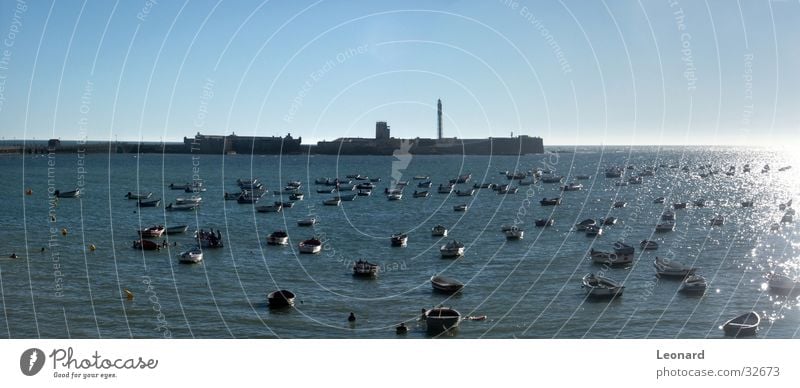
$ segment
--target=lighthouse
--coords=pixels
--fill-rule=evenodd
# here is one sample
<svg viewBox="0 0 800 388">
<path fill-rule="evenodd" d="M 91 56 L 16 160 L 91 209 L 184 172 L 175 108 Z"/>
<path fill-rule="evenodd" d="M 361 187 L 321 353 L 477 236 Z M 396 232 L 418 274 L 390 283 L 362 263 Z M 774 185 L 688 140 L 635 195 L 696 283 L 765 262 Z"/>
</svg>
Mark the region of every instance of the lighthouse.
<svg viewBox="0 0 800 388">
<path fill-rule="evenodd" d="M 438 99 L 437 106 L 437 117 L 438 139 L 442 140 L 443 136 L 443 132 L 442 113 L 442 104 L 441 99 Z"/>
</svg>

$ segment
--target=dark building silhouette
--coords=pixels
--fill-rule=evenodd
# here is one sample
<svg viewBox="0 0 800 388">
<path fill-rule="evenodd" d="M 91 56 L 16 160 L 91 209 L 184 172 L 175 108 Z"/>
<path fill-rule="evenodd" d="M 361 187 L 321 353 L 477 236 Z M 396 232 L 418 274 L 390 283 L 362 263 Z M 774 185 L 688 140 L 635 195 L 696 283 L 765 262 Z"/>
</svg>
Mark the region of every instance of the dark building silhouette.
<svg viewBox="0 0 800 388">
<path fill-rule="evenodd" d="M 384 121 L 378 121 L 380 122 L 376 122 L 376 132 L 375 139 L 378 140 L 389 140 L 390 138 L 390 129 L 386 122 Z"/>
<path fill-rule="evenodd" d="M 284 137 L 270 137 L 238 136 L 233 133 L 230 135 L 203 135 L 198 132 L 195 136 L 190 138 L 184 137 L 184 145 L 187 152 L 203 154 L 296 154 L 301 152 L 301 138 L 294 139 L 289 133 Z"/>
</svg>

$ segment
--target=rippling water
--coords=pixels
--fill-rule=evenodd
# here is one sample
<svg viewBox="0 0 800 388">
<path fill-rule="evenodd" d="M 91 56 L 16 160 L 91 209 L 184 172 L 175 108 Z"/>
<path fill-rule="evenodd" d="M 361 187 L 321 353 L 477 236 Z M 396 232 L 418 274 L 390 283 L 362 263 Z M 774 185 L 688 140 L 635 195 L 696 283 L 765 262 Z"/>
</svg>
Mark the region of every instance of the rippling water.
<svg viewBox="0 0 800 388">
<path fill-rule="evenodd" d="M 769 295 L 764 286 L 767 271 L 799 274 L 797 229 L 789 223 L 772 233 L 769 226 L 782 218 L 777 205 L 797 195 L 799 167 L 779 173 L 778 167 L 794 164 L 793 155 L 753 149 L 586 149 L 570 153 L 518 157 L 444 156 L 357 157 L 353 156 L 267 156 L 117 155 L 1 156 L 0 165 L 1 186 L 0 239 L 0 336 L 17 337 L 187 337 L 210 338 L 249 337 L 328 338 L 395 337 L 393 326 L 404 320 L 411 328 L 408 337 L 426 337 L 417 319 L 421 309 L 444 303 L 470 316 L 487 315 L 486 321 L 464 321 L 455 337 L 660 338 L 721 338 L 721 323 L 751 309 L 766 315 L 758 337 L 793 338 L 798 336 L 798 299 Z M 435 194 L 428 198 L 411 198 L 412 185 L 402 201 L 388 201 L 381 193 L 392 177 L 411 182 L 414 175 L 429 175 L 436 185 L 469 171 L 475 182 L 508 182 L 498 171 L 538 168 L 552 168 L 559 174 L 592 174 L 583 191 L 564 193 L 562 206 L 540 207 L 538 200 L 559 195 L 557 184 L 535 184 L 505 197 L 485 188 L 472 197 Z M 137 229 L 154 224 L 189 224 L 191 229 L 221 229 L 226 248 L 205 250 L 205 261 L 198 265 L 179 265 L 176 254 L 192 244 L 191 233 L 169 237 L 178 245 L 158 252 L 142 252 L 130 248 Z M 252 206 L 222 200 L 224 191 L 236 191 L 236 178 L 259 177 L 271 190 L 280 190 L 288 180 L 303 180 L 306 199 L 282 213 L 257 213 Z M 354 174 L 383 177 L 375 194 L 332 208 L 321 203 L 332 195 L 317 194 L 313 179 Z M 196 173 L 207 185 L 199 212 L 165 212 L 163 207 L 141 209 L 123 197 L 127 192 L 152 192 L 168 204 L 186 193 L 167 189 L 170 183 L 189 182 Z M 679 281 L 656 278 L 651 262 L 657 254 L 695 265 L 711 284 L 702 298 L 678 294 Z M 628 268 L 605 269 L 585 259 L 589 248 L 610 250 L 612 242 L 622 239 L 637 246 L 637 261 Z M 654 166 L 660 164 L 690 166 L 691 173 L 663 167 L 641 185 L 618 186 L 601 174 L 608 165 Z M 624 282 L 626 294 L 610 302 L 588 300 L 580 285 L 581 276 L 594 271 Z M 437 248 L 446 241 L 430 236 L 430 227 L 440 223 L 450 227 L 450 237 L 466 243 L 466 256 L 457 260 L 441 259 Z M 611 215 L 621 220 L 595 240 L 570 230 L 577 221 Z M 673 233 L 651 234 L 663 209 L 674 202 L 690 202 L 689 209 L 677 210 L 678 227 Z M 441 273 L 467 283 L 462 293 L 450 297 L 432 292 L 429 277 Z M 270 312 L 264 295 L 282 287 L 299 295 L 295 309 Z M 352 277 L 352 261 L 361 258 L 381 264 L 384 270 L 375 281 Z M 297 255 L 296 243 L 315 234 L 324 237 L 327 247 L 321 255 Z M 83 184 L 82 199 L 62 199 L 50 210 L 47 189 L 69 190 Z M 522 241 L 506 241 L 499 226 L 513 223 L 517 217 L 527 232 Z M 266 246 L 265 236 L 276 229 L 287 229 L 292 243 L 287 247 Z M 738 173 L 700 178 L 698 166 L 707 164 L 722 171 L 735 164 Z M 390 248 L 389 234 L 409 231 L 409 242 L 406 248 Z M 639 252 L 638 241 L 653 237 L 661 246 L 658 251 Z M 321 221 L 315 229 L 297 227 L 296 221 L 313 214 Z M 557 219 L 554 228 L 533 228 L 533 220 L 549 216 Z M 711 227 L 708 220 L 718 213 L 726 216 L 725 226 Z M 691 201 L 703 198 L 710 202 L 704 208 L 691 207 Z M 469 203 L 468 212 L 453 212 L 453 204 Z M 626 208 L 611 208 L 617 199 L 629 202 Z M 753 208 L 741 208 L 740 201 L 753 198 Z M 652 204 L 658 196 L 667 196 L 667 205 Z M 355 324 L 346 323 L 349 311 L 359 317 Z M 772 166 L 771 173 L 759 173 L 765 162 Z M 751 163 L 753 172 L 741 173 L 744 163 Z M 122 290 L 129 289 L 135 297 L 127 301 Z M 270 204 L 277 197 L 267 196 L 259 204 Z M 14 251 L 20 258 L 7 258 Z"/>
</svg>

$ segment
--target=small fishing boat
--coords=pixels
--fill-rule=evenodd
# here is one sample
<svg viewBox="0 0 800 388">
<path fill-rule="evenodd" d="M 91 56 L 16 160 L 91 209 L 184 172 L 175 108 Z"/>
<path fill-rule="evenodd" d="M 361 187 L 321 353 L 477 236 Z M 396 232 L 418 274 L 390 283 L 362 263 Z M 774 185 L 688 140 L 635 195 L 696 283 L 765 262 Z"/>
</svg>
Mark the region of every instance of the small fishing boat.
<svg viewBox="0 0 800 388">
<path fill-rule="evenodd" d="M 137 240 L 133 241 L 133 249 L 148 250 L 159 250 L 160 248 L 159 244 L 150 240 L 149 240 L 139 239 L 141 240 Z"/>
<path fill-rule="evenodd" d="M 563 182 L 564 178 L 563 176 L 542 176 L 541 180 L 543 184 L 544 183 L 559 183 Z"/>
<path fill-rule="evenodd" d="M 598 223 L 598 224 L 602 225 L 607 226 L 615 225 L 618 221 L 618 218 L 611 216 L 605 218 L 601 218 Z"/>
<path fill-rule="evenodd" d="M 373 183 L 376 183 L 381 182 L 381 178 L 380 177 L 376 177 L 374 178 L 370 178 L 369 181 Z"/>
<path fill-rule="evenodd" d="M 616 208 L 623 208 L 627 206 L 627 202 L 623 201 L 617 201 L 613 203 L 613 207 Z"/>
<path fill-rule="evenodd" d="M 688 294 L 696 295 L 700 295 L 704 294 L 708 286 L 706 279 L 702 276 L 698 275 L 690 275 L 685 278 L 682 282 L 679 291 Z"/>
<path fill-rule="evenodd" d="M 453 207 L 454 211 L 465 212 L 468 208 L 467 204 L 458 204 L 460 205 L 456 205 Z"/>
<path fill-rule="evenodd" d="M 282 230 L 278 230 L 273 232 L 268 235 L 266 240 L 268 245 L 288 245 L 289 237 L 287 232 Z"/>
<path fill-rule="evenodd" d="M 679 203 L 674 203 L 673 206 L 674 209 L 685 209 L 687 208 L 687 204 L 686 202 L 683 202 Z"/>
<path fill-rule="evenodd" d="M 437 307 L 425 311 L 426 330 L 429 335 L 434 335 L 442 333 L 449 330 L 453 330 L 457 328 L 461 320 L 461 315 L 457 310 L 447 307 Z"/>
<path fill-rule="evenodd" d="M 290 193 L 289 199 L 292 201 L 300 201 L 304 199 L 304 194 L 300 192 Z"/>
<path fill-rule="evenodd" d="M 556 197 L 554 198 L 543 198 L 540 202 L 541 206 L 553 206 L 558 205 L 562 202 L 560 197 Z"/>
<path fill-rule="evenodd" d="M 171 183 L 168 187 L 173 190 L 184 190 L 191 187 L 191 185 L 187 183 L 183 184 L 179 184 Z"/>
<path fill-rule="evenodd" d="M 599 236 L 603 234 L 603 230 L 600 226 L 595 225 L 587 227 L 586 232 L 586 236 L 589 237 L 594 237 Z"/>
<path fill-rule="evenodd" d="M 590 297 L 614 297 L 622 295 L 625 287 L 620 283 L 604 276 L 600 276 L 593 273 L 589 273 L 582 278 L 583 287 Z"/>
<path fill-rule="evenodd" d="M 756 335 L 761 318 L 757 312 L 748 312 L 732 319 L 726 322 L 722 327 L 725 334 L 725 336 L 734 337 L 743 337 Z"/>
<path fill-rule="evenodd" d="M 800 282 L 794 280 L 788 276 L 774 273 L 771 273 L 768 277 L 768 288 L 771 293 L 783 295 L 791 295 L 796 293 L 800 293 Z"/>
<path fill-rule="evenodd" d="M 293 306 L 296 298 L 295 294 L 290 291 L 286 290 L 280 290 L 269 293 L 267 296 L 267 300 L 269 308 L 281 308 Z"/>
<path fill-rule="evenodd" d="M 654 264 L 655 269 L 658 276 L 671 277 L 684 277 L 695 274 L 696 268 L 685 265 L 679 261 L 656 257 Z"/>
<path fill-rule="evenodd" d="M 222 239 L 221 233 L 218 229 L 217 233 L 213 233 L 212 231 L 205 231 L 201 229 L 195 233 L 194 237 L 197 241 L 199 246 L 203 248 L 222 248 L 224 245 Z"/>
<path fill-rule="evenodd" d="M 496 192 L 501 195 L 512 194 L 516 194 L 518 191 L 518 187 L 512 187 L 508 185 L 504 185 L 500 187 L 500 189 Z"/>
<path fill-rule="evenodd" d="M 305 240 L 299 243 L 298 248 L 300 253 L 311 254 L 317 254 L 321 252 L 322 248 L 322 241 L 314 237 L 310 238 L 312 239 Z"/>
<path fill-rule="evenodd" d="M 664 204 L 666 200 L 666 198 L 664 197 L 659 197 L 653 200 L 654 205 L 655 204 Z"/>
<path fill-rule="evenodd" d="M 665 210 L 667 211 L 663 212 L 660 218 L 663 221 L 675 221 L 675 213 L 670 210 Z"/>
<path fill-rule="evenodd" d="M 360 190 L 372 190 L 376 188 L 376 185 L 370 182 L 364 182 L 357 184 L 355 187 L 355 189 Z"/>
<path fill-rule="evenodd" d="M 192 204 L 174 205 L 171 203 L 165 207 L 166 210 L 171 211 L 190 211 L 195 210 L 200 206 L 197 204 Z"/>
<path fill-rule="evenodd" d="M 693 201 L 693 206 L 698 207 L 705 207 L 706 203 L 706 200 L 704 199 L 700 199 Z"/>
<path fill-rule="evenodd" d="M 452 240 L 444 245 L 440 246 L 440 253 L 442 258 L 456 258 L 464 255 L 465 248 L 464 244 L 456 240 Z"/>
<path fill-rule="evenodd" d="M 373 277 L 377 276 L 380 267 L 376 264 L 371 263 L 365 260 L 359 260 L 354 263 L 353 270 L 353 275 L 357 277 Z"/>
<path fill-rule="evenodd" d="M 430 178 L 429 176 L 423 175 L 417 175 L 413 177 L 413 180 L 429 180 Z"/>
<path fill-rule="evenodd" d="M 429 196 L 430 195 L 428 191 L 424 191 L 418 192 L 419 191 L 414 191 L 413 196 L 415 198 L 424 198 Z"/>
<path fill-rule="evenodd" d="M 389 192 L 391 193 L 387 194 L 387 199 L 390 201 L 396 201 L 401 200 L 403 196 L 402 192 Z"/>
<path fill-rule="evenodd" d="M 598 225 L 594 219 L 585 219 L 575 225 L 575 229 L 578 231 L 585 231 L 590 227 Z"/>
<path fill-rule="evenodd" d="M 393 234 L 390 238 L 391 245 L 394 246 L 399 247 L 406 246 L 407 244 L 408 239 L 408 235 L 403 233 L 396 233 L 398 234 Z"/>
<path fill-rule="evenodd" d="M 237 203 L 242 204 L 254 204 L 258 202 L 263 195 L 264 194 L 260 192 L 244 191 L 237 199 Z"/>
<path fill-rule="evenodd" d="M 297 221 L 298 226 L 304 227 L 308 227 L 313 226 L 317 223 L 317 219 L 315 217 L 312 217 L 303 219 Z"/>
<path fill-rule="evenodd" d="M 643 182 L 643 178 L 640 176 L 637 176 L 629 178 L 628 183 L 636 185 L 637 184 L 642 184 Z"/>
<path fill-rule="evenodd" d="M 191 249 L 180 253 L 179 256 L 179 263 L 192 264 L 201 262 L 203 259 L 203 254 L 202 249 L 198 246 L 196 246 Z"/>
<path fill-rule="evenodd" d="M 441 225 L 437 225 L 432 228 L 431 232 L 433 237 L 446 237 L 448 233 L 448 232 L 447 228 Z"/>
<path fill-rule="evenodd" d="M 751 199 L 750 201 L 745 201 L 741 202 L 741 206 L 744 207 L 753 207 L 754 203 Z"/>
<path fill-rule="evenodd" d="M 444 185 L 440 184 L 437 190 L 438 193 L 443 194 L 449 194 L 453 192 L 454 186 L 453 184 Z"/>
<path fill-rule="evenodd" d="M 188 230 L 188 225 L 180 225 L 176 226 L 166 227 L 164 233 L 166 235 L 172 235 L 184 233 Z"/>
<path fill-rule="evenodd" d="M 771 226 L 770 230 L 773 231 L 778 231 L 780 228 L 780 224 L 778 223 L 773 223 Z"/>
<path fill-rule="evenodd" d="M 319 194 L 329 194 L 333 193 L 335 189 L 333 188 L 329 189 L 318 189 L 315 191 Z"/>
<path fill-rule="evenodd" d="M 783 223 L 791 223 L 793 222 L 793 218 L 792 214 L 788 213 L 787 213 L 783 215 L 780 222 Z"/>
<path fill-rule="evenodd" d="M 627 186 L 630 184 L 626 181 L 617 181 L 616 183 L 615 181 L 615 186 L 622 187 Z"/>
<path fill-rule="evenodd" d="M 165 230 L 164 226 L 160 225 L 156 225 L 143 229 L 139 230 L 138 233 L 140 237 L 147 238 L 151 238 L 160 237 L 164 234 Z"/>
<path fill-rule="evenodd" d="M 428 188 L 432 187 L 432 182 L 430 181 L 427 181 L 423 182 L 419 182 L 417 185 L 418 188 Z"/>
<path fill-rule="evenodd" d="M 324 200 L 323 203 L 326 206 L 340 206 L 341 204 L 341 200 L 337 198 L 331 198 L 333 199 Z"/>
<path fill-rule="evenodd" d="M 465 191 L 460 190 L 456 191 L 456 195 L 459 196 L 473 196 L 475 191 L 474 189 L 471 189 L 467 190 L 463 190 Z"/>
<path fill-rule="evenodd" d="M 539 219 L 535 220 L 535 226 L 538 227 L 544 227 L 553 226 L 554 224 L 554 219 L 550 218 L 546 218 L 548 219 Z"/>
<path fill-rule="evenodd" d="M 136 193 L 128 192 L 125 197 L 130 200 L 135 200 L 148 199 L 152 196 L 152 192 L 143 193 Z"/>
<path fill-rule="evenodd" d="M 583 189 L 583 185 L 579 183 L 574 183 L 574 182 L 567 185 L 562 186 L 562 190 L 565 191 L 579 191 Z"/>
<path fill-rule="evenodd" d="M 366 189 L 359 189 L 357 193 L 358 196 L 369 196 L 372 194 L 372 190 Z"/>
<path fill-rule="evenodd" d="M 161 201 L 160 199 L 157 199 L 153 200 L 145 201 L 139 200 L 137 203 L 139 207 L 158 207 Z"/>
<path fill-rule="evenodd" d="M 431 277 L 430 281 L 434 290 L 444 293 L 451 294 L 458 292 L 462 290 L 465 285 L 457 280 L 439 275 Z"/>
<path fill-rule="evenodd" d="M 575 179 L 580 180 L 586 180 L 591 179 L 592 176 L 590 175 L 577 175 L 576 174 Z"/>
<path fill-rule="evenodd" d="M 640 243 L 640 248 L 643 250 L 657 250 L 658 248 L 658 244 L 656 241 L 648 240 L 642 240 Z"/>
<path fill-rule="evenodd" d="M 632 263 L 634 259 L 634 254 L 619 254 L 591 249 L 589 255 L 593 262 L 597 264 L 612 266 L 620 266 L 627 265 Z"/>
<path fill-rule="evenodd" d="M 198 193 L 207 191 L 208 190 L 204 187 L 195 185 L 195 186 L 188 187 L 184 189 L 184 192 L 189 193 Z"/>
<path fill-rule="evenodd" d="M 667 232 L 672 231 L 675 229 L 676 225 L 675 221 L 671 220 L 666 220 L 659 222 L 656 226 L 655 231 L 658 232 Z"/>
<path fill-rule="evenodd" d="M 724 216 L 720 215 L 717 215 L 711 219 L 710 224 L 713 226 L 722 226 L 724 223 Z"/>
<path fill-rule="evenodd" d="M 186 198 L 178 197 L 180 198 L 176 198 L 175 204 L 178 205 L 195 204 L 200 204 L 202 201 L 202 197 L 192 197 Z"/>
<path fill-rule="evenodd" d="M 511 240 L 519 240 L 523 239 L 524 235 L 524 231 L 515 227 L 514 227 L 509 230 L 504 232 L 506 239 Z"/>
</svg>

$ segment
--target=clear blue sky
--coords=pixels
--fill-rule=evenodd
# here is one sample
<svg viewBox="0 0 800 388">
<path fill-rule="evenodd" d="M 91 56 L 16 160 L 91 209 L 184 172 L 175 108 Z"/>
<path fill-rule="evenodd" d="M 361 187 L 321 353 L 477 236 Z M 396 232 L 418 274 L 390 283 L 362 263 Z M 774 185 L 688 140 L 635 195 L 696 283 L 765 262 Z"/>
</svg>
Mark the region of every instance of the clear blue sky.
<svg viewBox="0 0 800 388">
<path fill-rule="evenodd" d="M 34 138 L 148 140 L 179 140 L 196 132 L 302 136 L 304 143 L 344 136 L 373 137 L 375 120 L 387 120 L 395 137 L 435 137 L 436 98 L 444 100 L 445 136 L 478 137 L 526 134 L 544 137 L 546 144 L 783 144 L 796 142 L 800 111 L 800 2 L 779 0 L 547 1 L 476 0 L 470 1 L 160 1 L 148 9 L 147 1 L 62 1 L 58 3 L 3 0 L 0 12 L 0 133 L 4 139 Z"/>
</svg>

